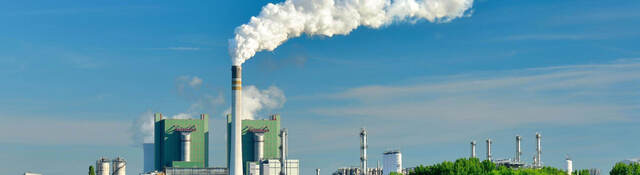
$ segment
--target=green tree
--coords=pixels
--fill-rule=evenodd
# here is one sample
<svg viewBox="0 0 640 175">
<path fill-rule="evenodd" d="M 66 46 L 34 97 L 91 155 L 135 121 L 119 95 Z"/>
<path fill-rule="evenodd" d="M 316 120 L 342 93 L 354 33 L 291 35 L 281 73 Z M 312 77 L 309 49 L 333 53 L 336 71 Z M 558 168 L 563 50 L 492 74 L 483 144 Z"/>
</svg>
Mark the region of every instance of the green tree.
<svg viewBox="0 0 640 175">
<path fill-rule="evenodd" d="M 92 165 L 89 167 L 89 171 L 88 175 L 95 175 L 95 171 L 93 166 Z"/>
</svg>

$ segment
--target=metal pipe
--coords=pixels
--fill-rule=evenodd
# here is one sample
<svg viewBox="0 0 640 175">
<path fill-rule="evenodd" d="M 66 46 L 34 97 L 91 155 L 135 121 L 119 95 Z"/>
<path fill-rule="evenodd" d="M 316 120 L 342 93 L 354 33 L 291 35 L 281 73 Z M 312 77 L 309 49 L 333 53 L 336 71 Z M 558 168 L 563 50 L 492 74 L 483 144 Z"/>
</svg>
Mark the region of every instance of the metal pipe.
<svg viewBox="0 0 640 175">
<path fill-rule="evenodd" d="M 536 145 L 537 143 L 536 152 L 536 160 L 535 164 L 537 167 L 541 167 L 542 166 L 541 159 L 541 134 L 537 133 L 536 134 Z"/>
<path fill-rule="evenodd" d="M 486 141 L 487 145 L 487 160 L 491 161 L 492 160 L 491 149 L 492 140 L 491 139 L 487 139 Z"/>
<path fill-rule="evenodd" d="M 242 97 L 241 66 L 237 65 L 238 66 L 232 66 L 232 117 L 231 142 L 231 157 L 229 169 L 229 175 L 243 175 L 242 168 L 242 151 L 241 128 L 242 109 L 241 105 L 242 103 L 241 99 Z"/>
<path fill-rule="evenodd" d="M 287 129 L 285 128 L 284 127 L 281 131 L 281 170 L 280 175 L 286 175 L 286 165 L 287 149 L 288 145 L 287 144 Z"/>
<path fill-rule="evenodd" d="M 517 135 L 516 138 L 516 153 L 515 160 L 516 162 L 520 162 L 521 160 L 521 154 L 522 156 L 521 147 L 521 136 Z"/>
<path fill-rule="evenodd" d="M 320 169 L 316 169 L 316 175 L 320 175 Z"/>
<path fill-rule="evenodd" d="M 362 173 L 363 175 L 367 175 L 367 136 L 367 132 L 365 128 L 362 128 L 360 135 L 361 139 L 361 167 Z"/>
<path fill-rule="evenodd" d="M 476 141 L 474 140 L 475 141 L 471 141 L 471 158 L 476 158 Z"/>
</svg>

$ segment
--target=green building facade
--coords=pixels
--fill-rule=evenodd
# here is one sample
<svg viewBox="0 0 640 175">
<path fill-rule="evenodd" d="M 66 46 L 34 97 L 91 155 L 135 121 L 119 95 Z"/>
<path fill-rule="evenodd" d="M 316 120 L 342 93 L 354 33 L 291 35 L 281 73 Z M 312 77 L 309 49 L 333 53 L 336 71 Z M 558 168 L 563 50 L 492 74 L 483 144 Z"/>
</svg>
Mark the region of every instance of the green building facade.
<svg viewBox="0 0 640 175">
<path fill-rule="evenodd" d="M 181 168 L 208 168 L 208 145 L 209 147 L 208 115 L 202 114 L 199 119 L 163 119 L 160 113 L 154 114 L 155 159 L 154 166 L 156 170 L 161 171 L 166 167 Z M 181 161 L 181 132 L 190 132 L 190 161 Z"/>
<path fill-rule="evenodd" d="M 260 132 L 264 132 L 264 154 L 263 152 L 264 159 L 280 159 L 280 149 L 281 145 L 280 132 L 280 115 L 272 115 L 269 119 L 259 120 L 242 120 L 241 131 L 242 129 L 242 156 L 243 172 L 245 172 L 249 162 L 253 162 L 258 160 L 255 160 L 254 135 L 253 130 L 260 130 Z M 231 117 L 229 114 L 227 117 L 227 150 L 231 145 Z M 230 157 L 230 151 L 228 149 L 227 153 L 227 165 L 229 165 Z"/>
</svg>

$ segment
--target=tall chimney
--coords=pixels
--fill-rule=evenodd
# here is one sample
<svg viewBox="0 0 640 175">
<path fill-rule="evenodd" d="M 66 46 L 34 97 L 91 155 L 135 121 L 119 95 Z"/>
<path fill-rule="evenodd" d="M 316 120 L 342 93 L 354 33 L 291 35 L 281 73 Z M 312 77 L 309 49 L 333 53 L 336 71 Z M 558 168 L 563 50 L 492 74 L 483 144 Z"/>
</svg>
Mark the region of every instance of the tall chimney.
<svg viewBox="0 0 640 175">
<path fill-rule="evenodd" d="M 516 153 L 515 160 L 516 162 L 520 162 L 521 160 L 521 154 L 522 156 L 521 147 L 521 136 L 517 135 L 516 138 Z"/>
<path fill-rule="evenodd" d="M 264 133 L 262 132 L 255 132 L 254 135 L 255 133 L 254 141 L 255 141 L 254 145 L 255 153 L 255 161 L 262 161 L 264 157 Z"/>
<path fill-rule="evenodd" d="M 231 159 L 229 169 L 229 175 L 243 175 L 242 168 L 242 150 L 241 129 L 242 103 L 241 99 L 242 97 L 241 66 L 232 66 L 232 115 L 231 140 L 232 138 L 231 147 Z"/>
<path fill-rule="evenodd" d="M 492 160 L 491 149 L 492 140 L 491 139 L 487 139 L 486 141 L 487 145 L 487 160 L 491 161 Z"/>
<path fill-rule="evenodd" d="M 471 158 L 476 158 L 476 141 L 474 140 L 472 141 L 471 142 Z"/>
<path fill-rule="evenodd" d="M 320 168 L 316 169 L 316 175 L 320 175 L 320 169 L 318 169 Z"/>
<path fill-rule="evenodd" d="M 537 167 L 541 167 L 542 166 L 541 159 L 541 134 L 537 133 L 536 134 L 536 145 L 537 143 L 536 152 L 536 160 L 535 164 Z"/>
<path fill-rule="evenodd" d="M 365 128 L 362 128 L 360 135 L 361 141 L 361 170 L 363 175 L 366 175 L 367 173 L 367 136 L 367 132 Z"/>
<path fill-rule="evenodd" d="M 288 147 L 287 142 L 287 129 L 285 128 L 284 127 L 281 131 L 281 170 L 280 175 L 286 175 L 286 165 L 287 147 Z"/>
</svg>

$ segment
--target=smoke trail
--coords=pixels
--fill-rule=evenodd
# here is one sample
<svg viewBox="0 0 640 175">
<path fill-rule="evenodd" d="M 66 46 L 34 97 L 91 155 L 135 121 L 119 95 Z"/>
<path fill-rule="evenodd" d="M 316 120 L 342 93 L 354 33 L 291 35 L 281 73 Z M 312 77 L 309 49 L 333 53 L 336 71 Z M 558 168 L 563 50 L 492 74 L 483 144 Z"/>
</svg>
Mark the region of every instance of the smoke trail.
<svg viewBox="0 0 640 175">
<path fill-rule="evenodd" d="M 176 89 L 178 90 L 178 94 L 191 102 L 188 109 L 184 112 L 169 116 L 170 115 L 164 116 L 169 119 L 181 119 L 198 118 L 199 114 L 210 112 L 209 113 L 215 112 L 216 109 L 224 104 L 224 98 L 222 94 L 215 95 L 209 94 L 210 90 L 203 87 L 205 85 L 203 79 L 196 76 L 181 76 L 176 79 Z M 132 124 L 131 129 L 133 142 L 136 147 L 141 143 L 154 143 L 154 114 L 150 109 L 140 115 Z"/>
<path fill-rule="evenodd" d="M 376 28 L 396 22 L 407 21 L 413 22 L 423 19 L 433 22 L 448 22 L 456 18 L 464 16 L 466 11 L 471 8 L 474 0 L 288 0 L 276 4 L 270 3 L 263 7 L 259 15 L 251 18 L 249 23 L 241 25 L 235 29 L 235 37 L 229 40 L 229 49 L 233 65 L 240 65 L 255 55 L 256 52 L 265 50 L 272 51 L 288 39 L 298 37 L 302 34 L 327 36 L 340 35 L 346 35 L 361 25 Z"/>
<path fill-rule="evenodd" d="M 286 98 L 282 90 L 275 86 L 270 86 L 269 88 L 262 90 L 258 89 L 256 86 L 251 85 L 243 87 L 242 106 L 242 114 L 245 115 L 241 118 L 242 120 L 249 119 L 256 119 L 256 116 L 261 112 L 270 112 L 267 110 L 282 108 L 285 102 L 286 102 Z M 228 115 L 231 111 L 231 108 L 229 108 L 223 113 Z"/>
</svg>

